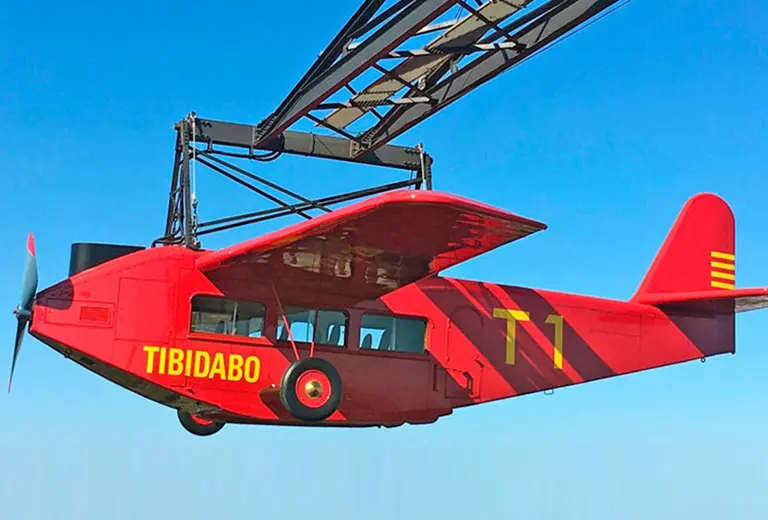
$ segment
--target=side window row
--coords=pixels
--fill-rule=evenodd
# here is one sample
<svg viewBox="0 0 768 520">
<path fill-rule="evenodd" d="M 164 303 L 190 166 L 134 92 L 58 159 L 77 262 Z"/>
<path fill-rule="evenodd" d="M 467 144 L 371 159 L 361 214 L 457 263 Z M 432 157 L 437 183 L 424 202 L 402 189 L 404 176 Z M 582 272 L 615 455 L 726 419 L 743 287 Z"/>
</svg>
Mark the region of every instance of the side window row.
<svg viewBox="0 0 768 520">
<path fill-rule="evenodd" d="M 331 346 L 346 346 L 346 340 L 347 324 L 348 320 L 345 313 L 339 311 L 310 309 L 292 306 L 286 306 L 284 309 L 285 313 L 278 316 L 277 331 L 277 340 L 282 341 L 289 341 L 289 329 L 294 341 L 310 343 L 314 340 L 316 344 Z M 289 323 L 285 328 L 285 321 Z"/>
<path fill-rule="evenodd" d="M 363 314 L 360 329 L 359 348 L 364 349 L 383 350 L 420 353 L 424 351 L 426 328 L 426 321 L 419 318 L 408 318 L 371 314 Z"/>
<path fill-rule="evenodd" d="M 266 306 L 258 302 L 237 301 L 213 296 L 194 296 L 192 302 L 191 331 L 257 338 L 263 335 Z M 346 313 L 336 310 L 310 309 L 287 305 L 277 321 L 277 341 L 290 341 L 289 334 L 297 342 L 310 343 L 314 340 L 317 345 L 346 347 L 348 335 L 348 319 Z M 359 348 L 364 349 L 419 353 L 425 351 L 426 320 L 419 318 L 407 318 L 367 313 L 362 316 L 359 338 Z"/>
<path fill-rule="evenodd" d="M 261 337 L 264 325 L 265 306 L 257 302 L 244 302 L 209 296 L 194 296 L 192 302 L 191 330 L 195 332 L 203 332 L 251 337 Z"/>
</svg>

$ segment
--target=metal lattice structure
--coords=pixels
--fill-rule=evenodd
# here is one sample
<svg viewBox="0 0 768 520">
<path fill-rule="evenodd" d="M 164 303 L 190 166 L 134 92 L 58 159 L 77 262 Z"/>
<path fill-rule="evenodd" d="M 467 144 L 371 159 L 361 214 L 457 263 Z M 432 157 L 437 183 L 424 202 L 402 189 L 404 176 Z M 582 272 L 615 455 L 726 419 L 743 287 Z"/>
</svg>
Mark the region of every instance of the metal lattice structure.
<svg viewBox="0 0 768 520">
<path fill-rule="evenodd" d="M 431 158 L 420 146 L 406 147 L 389 144 L 395 138 L 498 75 L 547 48 L 580 27 L 622 4 L 617 0 L 371 0 L 365 0 L 273 113 L 255 125 L 250 125 L 201 119 L 192 114 L 177 124 L 176 152 L 165 233 L 156 243 L 178 243 L 198 248 L 200 235 L 291 214 L 311 218 L 310 210 L 330 211 L 329 206 L 392 189 L 407 188 L 432 189 Z M 232 164 L 222 157 L 236 157 L 269 162 L 286 153 L 380 166 L 409 172 L 409 178 L 361 190 L 311 200 Z M 274 208 L 198 224 L 190 184 L 190 164 L 193 160 L 239 183 L 276 204 Z M 291 130 L 301 121 L 309 121 L 329 134 Z M 296 201 L 290 203 L 252 183 L 256 182 Z"/>
</svg>

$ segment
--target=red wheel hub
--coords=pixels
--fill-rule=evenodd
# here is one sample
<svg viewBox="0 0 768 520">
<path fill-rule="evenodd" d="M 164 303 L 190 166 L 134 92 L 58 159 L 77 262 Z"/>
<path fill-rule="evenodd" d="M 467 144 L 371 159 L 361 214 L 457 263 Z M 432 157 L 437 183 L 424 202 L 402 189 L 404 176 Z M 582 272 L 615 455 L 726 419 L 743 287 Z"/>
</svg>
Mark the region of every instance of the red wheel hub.
<svg viewBox="0 0 768 520">
<path fill-rule="evenodd" d="M 310 408 L 318 408 L 326 404 L 330 399 L 332 392 L 330 380 L 322 371 L 311 369 L 303 373 L 297 380 L 295 388 L 296 396 L 301 404 Z"/>
<path fill-rule="evenodd" d="M 202 418 L 197 415 L 193 414 L 190 414 L 190 416 L 194 422 L 202 426 L 209 426 L 213 424 L 213 421 Z"/>
</svg>

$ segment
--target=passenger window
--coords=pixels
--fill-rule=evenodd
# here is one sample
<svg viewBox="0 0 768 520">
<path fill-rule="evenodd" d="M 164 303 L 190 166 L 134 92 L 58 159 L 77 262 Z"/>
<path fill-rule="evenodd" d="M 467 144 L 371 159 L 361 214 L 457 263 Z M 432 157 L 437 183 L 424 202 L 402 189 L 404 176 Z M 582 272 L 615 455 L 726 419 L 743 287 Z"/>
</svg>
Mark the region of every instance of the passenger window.
<svg viewBox="0 0 768 520">
<path fill-rule="evenodd" d="M 360 349 L 385 350 L 403 352 L 423 353 L 425 349 L 426 320 L 419 318 L 406 318 L 382 315 L 364 314 L 362 317 L 360 333 Z"/>
<path fill-rule="evenodd" d="M 296 342 L 312 343 L 314 337 L 315 344 L 322 345 L 346 347 L 348 319 L 344 312 L 333 310 L 321 310 L 290 306 L 284 308 L 286 318 L 289 324 L 291 334 Z M 282 315 L 280 314 L 277 325 L 277 340 L 282 341 L 290 341 L 288 330 L 285 326 Z"/>
<path fill-rule="evenodd" d="M 262 336 L 263 332 L 265 312 L 265 306 L 259 302 L 243 301 L 238 301 L 212 296 L 193 296 L 192 303 L 191 332 L 204 332 L 227 335 L 232 335 L 257 338 Z"/>
</svg>

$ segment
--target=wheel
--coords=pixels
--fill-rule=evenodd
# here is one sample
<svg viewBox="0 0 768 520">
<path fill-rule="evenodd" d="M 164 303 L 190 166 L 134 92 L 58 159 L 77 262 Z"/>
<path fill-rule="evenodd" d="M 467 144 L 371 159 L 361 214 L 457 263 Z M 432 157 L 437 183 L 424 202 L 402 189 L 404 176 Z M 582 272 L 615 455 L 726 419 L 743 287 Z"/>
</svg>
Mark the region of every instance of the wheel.
<svg viewBox="0 0 768 520">
<path fill-rule="evenodd" d="M 189 432 L 198 436 L 207 436 L 215 434 L 223 428 L 225 424 L 223 423 L 219 423 L 199 417 L 199 416 L 178 410 L 177 414 L 181 425 Z"/>
<path fill-rule="evenodd" d="M 323 420 L 330 416 L 338 407 L 341 401 L 342 389 L 341 377 L 331 363 L 324 359 L 318 358 L 307 358 L 293 362 L 282 376 L 280 387 L 280 399 L 285 408 L 295 417 L 301 420 L 314 422 Z"/>
</svg>

